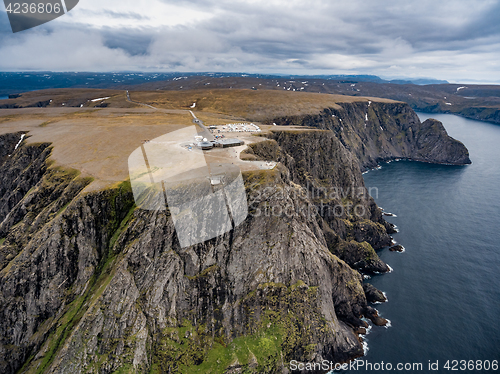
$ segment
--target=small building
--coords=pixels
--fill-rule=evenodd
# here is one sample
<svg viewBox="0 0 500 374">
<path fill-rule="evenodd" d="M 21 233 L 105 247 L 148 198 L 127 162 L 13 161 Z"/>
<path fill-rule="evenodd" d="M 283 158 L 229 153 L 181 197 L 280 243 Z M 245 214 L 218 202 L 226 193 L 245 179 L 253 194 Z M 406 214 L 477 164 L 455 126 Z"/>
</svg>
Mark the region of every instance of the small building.
<svg viewBox="0 0 500 374">
<path fill-rule="evenodd" d="M 202 141 L 197 144 L 197 147 L 203 150 L 209 150 L 213 148 L 214 146 L 215 145 L 211 142 L 206 141 Z"/>
<path fill-rule="evenodd" d="M 211 185 L 216 186 L 221 184 L 223 179 L 223 176 L 219 175 L 217 176 L 211 176 L 210 179 Z"/>
<path fill-rule="evenodd" d="M 216 142 L 218 143 L 224 148 L 240 146 L 240 145 L 244 145 L 244 141 L 241 140 L 236 138 L 229 138 L 227 139 L 220 139 Z"/>
</svg>

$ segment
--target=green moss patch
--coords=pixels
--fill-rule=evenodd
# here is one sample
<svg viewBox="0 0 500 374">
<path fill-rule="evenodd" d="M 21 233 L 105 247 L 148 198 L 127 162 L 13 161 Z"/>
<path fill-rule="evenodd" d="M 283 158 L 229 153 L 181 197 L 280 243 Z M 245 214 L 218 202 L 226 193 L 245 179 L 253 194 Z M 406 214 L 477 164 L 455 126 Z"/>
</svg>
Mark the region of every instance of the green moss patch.
<svg viewBox="0 0 500 374">
<path fill-rule="evenodd" d="M 318 335 L 329 334 L 327 322 L 316 310 L 317 288 L 307 286 L 302 280 L 297 283 L 288 287 L 281 283 L 266 283 L 260 285 L 241 300 L 241 306 L 248 318 L 244 334 L 230 340 L 222 330 L 220 334 L 215 334 L 207 329 L 206 324 L 193 326 L 191 322 L 186 320 L 178 327 L 171 327 L 164 329 L 155 350 L 153 367 L 150 373 L 159 373 L 170 372 L 195 374 L 202 373 L 222 374 L 231 369 L 237 369 L 242 373 L 277 373 L 280 367 L 290 359 L 310 359 L 315 350 Z"/>
</svg>

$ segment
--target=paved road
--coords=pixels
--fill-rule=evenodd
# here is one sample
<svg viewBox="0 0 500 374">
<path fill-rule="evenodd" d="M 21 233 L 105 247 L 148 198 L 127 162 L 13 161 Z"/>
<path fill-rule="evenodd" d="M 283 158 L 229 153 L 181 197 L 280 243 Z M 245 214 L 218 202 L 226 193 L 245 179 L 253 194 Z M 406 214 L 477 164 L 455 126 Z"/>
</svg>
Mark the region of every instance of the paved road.
<svg viewBox="0 0 500 374">
<path fill-rule="evenodd" d="M 131 100 L 130 95 L 128 90 L 126 91 L 127 101 L 128 101 L 132 103 L 148 107 L 153 109 L 158 110 L 158 108 L 151 106 L 151 105 L 138 102 Z"/>
<path fill-rule="evenodd" d="M 230 150 L 227 149 L 225 150 L 228 154 L 228 159 L 236 158 L 232 163 L 236 163 L 240 165 L 252 165 L 258 169 L 272 169 L 276 166 L 276 162 L 254 161 L 244 161 L 240 159 L 240 152 L 247 147 L 245 146 L 239 146 L 241 147 L 236 147 Z M 193 121 L 199 128 L 198 134 L 203 137 L 210 141 L 216 140 L 214 136 L 206 127 L 200 119 L 196 117 L 195 113 L 191 110 L 176 110 L 176 112 L 180 112 L 189 113 L 193 117 Z M 167 111 L 166 109 L 162 109 L 151 106 L 151 105 L 138 102 L 131 100 L 130 97 L 129 91 L 126 91 L 128 101 L 137 104 L 141 105 L 160 111 Z M 209 153 L 205 153 L 206 157 L 215 157 L 219 158 L 220 156 L 213 155 Z M 234 152 L 234 155 L 229 155 L 230 152 Z"/>
<path fill-rule="evenodd" d="M 193 123 L 195 123 L 201 130 L 199 131 L 199 135 L 204 137 L 205 138 L 209 141 L 214 141 L 215 139 L 214 135 L 206 128 L 201 120 L 197 118 L 195 114 L 190 110 L 189 111 L 190 113 L 193 117 Z"/>
</svg>

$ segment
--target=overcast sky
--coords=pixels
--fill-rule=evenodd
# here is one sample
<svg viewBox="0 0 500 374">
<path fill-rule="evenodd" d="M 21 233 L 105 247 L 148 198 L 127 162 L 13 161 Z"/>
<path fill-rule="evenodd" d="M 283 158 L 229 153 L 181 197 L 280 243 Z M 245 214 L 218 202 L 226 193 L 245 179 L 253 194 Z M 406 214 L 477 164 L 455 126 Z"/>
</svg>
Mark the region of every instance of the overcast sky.
<svg viewBox="0 0 500 374">
<path fill-rule="evenodd" d="M 194 71 L 304 74 L 373 74 L 385 77 L 431 77 L 455 82 L 460 81 L 500 82 L 500 0 L 451 1 L 405 0 L 338 1 L 334 0 L 171 0 L 82 0 L 70 13 L 40 27 L 13 34 L 4 8 L 0 4 L 0 71 L 50 70 L 55 71 Z"/>
</svg>

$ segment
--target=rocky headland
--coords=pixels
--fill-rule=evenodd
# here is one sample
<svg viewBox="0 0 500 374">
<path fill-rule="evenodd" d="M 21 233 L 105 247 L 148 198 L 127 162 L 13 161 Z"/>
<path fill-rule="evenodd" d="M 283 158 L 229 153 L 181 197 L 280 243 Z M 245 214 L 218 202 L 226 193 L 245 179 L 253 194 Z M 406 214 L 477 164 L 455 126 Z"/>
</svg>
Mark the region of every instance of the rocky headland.
<svg viewBox="0 0 500 374">
<path fill-rule="evenodd" d="M 470 164 L 467 148 L 447 135 L 442 124 L 431 119 L 421 124 L 414 112 L 404 103 L 373 102 L 366 99 L 325 108 L 317 115 L 271 117 L 268 122 L 277 124 L 263 141 L 252 144 L 243 155 L 252 159 L 278 161 L 275 169 L 243 173 L 250 211 L 246 220 L 232 231 L 198 245 L 181 249 L 169 211 L 144 211 L 136 208 L 129 181 L 105 188 L 86 190 L 93 181 L 76 171 L 56 166 L 51 159 L 51 143 L 30 143 L 30 134 L 19 144 L 22 132 L 0 135 L 0 373 L 206 373 L 289 373 L 289 360 L 346 362 L 364 354 L 358 335 L 367 325 L 366 319 L 379 326 L 387 323 L 369 303 L 386 301 L 382 292 L 363 282 L 363 274 L 389 272 L 389 267 L 378 256 L 376 250 L 391 245 L 394 227 L 383 219 L 382 212 L 366 189 L 361 173 L 380 162 L 400 158 L 450 164 Z M 301 130 L 289 130 L 288 125 L 303 126 Z"/>
</svg>

